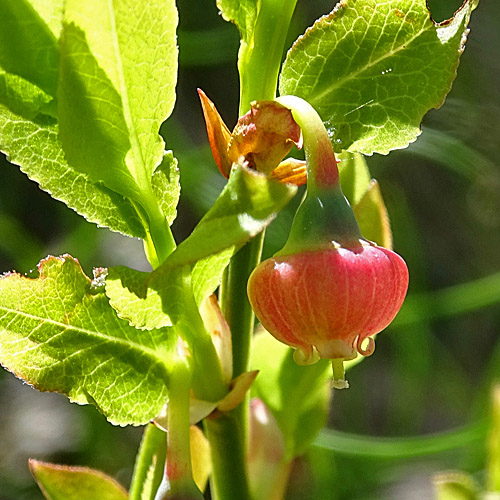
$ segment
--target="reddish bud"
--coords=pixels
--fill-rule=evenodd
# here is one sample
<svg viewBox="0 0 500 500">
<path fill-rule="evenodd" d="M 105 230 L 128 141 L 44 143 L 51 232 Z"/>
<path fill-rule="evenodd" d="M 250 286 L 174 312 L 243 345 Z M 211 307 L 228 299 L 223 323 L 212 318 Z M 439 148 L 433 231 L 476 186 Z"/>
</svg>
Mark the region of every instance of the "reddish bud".
<svg viewBox="0 0 500 500">
<path fill-rule="evenodd" d="M 297 349 L 295 359 L 304 363 L 313 361 L 315 356 L 333 359 L 353 359 L 358 352 L 368 356 L 374 351 L 374 341 L 370 337 L 384 329 L 393 319 L 402 305 L 408 287 L 408 270 L 401 256 L 387 249 L 360 239 L 360 244 L 345 248 L 332 243 L 330 248 L 323 248 L 317 251 L 305 251 L 290 255 L 280 255 L 262 262 L 253 272 L 248 283 L 248 292 L 251 305 L 262 324 L 275 338 Z M 369 337 L 368 346 L 363 347 L 363 341 Z"/>
</svg>

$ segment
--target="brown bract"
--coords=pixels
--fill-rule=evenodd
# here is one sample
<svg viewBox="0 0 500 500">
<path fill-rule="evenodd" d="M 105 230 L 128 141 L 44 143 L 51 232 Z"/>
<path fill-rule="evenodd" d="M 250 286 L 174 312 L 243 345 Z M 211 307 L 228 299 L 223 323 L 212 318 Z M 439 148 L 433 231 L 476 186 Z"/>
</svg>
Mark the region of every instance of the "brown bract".
<svg viewBox="0 0 500 500">
<path fill-rule="evenodd" d="M 281 182 L 301 185 L 305 183 L 307 179 L 306 166 L 304 161 L 289 158 L 283 161 L 284 157 L 289 153 L 293 145 L 301 148 L 301 132 L 289 109 L 274 101 L 262 101 L 252 102 L 250 112 L 240 117 L 232 133 L 224 123 L 215 106 L 202 91 L 198 90 L 206 123 L 208 137 L 214 159 L 221 173 L 228 179 L 233 163 L 245 163 L 251 168 Z"/>
</svg>

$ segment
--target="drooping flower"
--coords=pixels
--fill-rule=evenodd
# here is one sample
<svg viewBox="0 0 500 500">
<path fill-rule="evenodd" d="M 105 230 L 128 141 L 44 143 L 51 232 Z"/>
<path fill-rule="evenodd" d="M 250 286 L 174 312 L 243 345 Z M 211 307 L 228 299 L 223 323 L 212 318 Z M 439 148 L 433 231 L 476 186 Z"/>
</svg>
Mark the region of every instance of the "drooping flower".
<svg viewBox="0 0 500 500">
<path fill-rule="evenodd" d="M 353 212 L 340 187 L 337 164 L 331 143 L 320 117 L 308 103 L 296 97 L 286 97 L 279 100 L 291 108 L 295 119 L 302 129 L 307 166 L 307 194 L 298 209 L 286 244 L 274 257 L 266 260 L 255 268 L 248 281 L 248 296 L 255 313 L 261 323 L 274 337 L 295 349 L 294 359 L 301 364 L 313 363 L 320 358 L 332 359 L 335 387 L 347 387 L 343 373 L 343 361 L 353 359 L 357 354 L 370 355 L 374 349 L 373 335 L 384 329 L 393 319 L 402 305 L 408 286 L 408 271 L 404 260 L 392 250 L 378 246 L 362 237 Z"/>
</svg>

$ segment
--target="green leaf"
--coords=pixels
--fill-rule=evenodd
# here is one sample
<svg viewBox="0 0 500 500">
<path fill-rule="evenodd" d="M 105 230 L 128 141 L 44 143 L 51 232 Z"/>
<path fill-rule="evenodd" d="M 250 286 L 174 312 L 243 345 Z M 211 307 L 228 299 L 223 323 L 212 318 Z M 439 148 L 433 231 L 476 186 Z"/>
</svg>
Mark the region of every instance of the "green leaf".
<svg viewBox="0 0 500 500">
<path fill-rule="evenodd" d="M 17 75 L 0 70 L 0 104 L 9 108 L 12 112 L 20 115 L 28 119 L 32 119 L 42 112 L 50 112 L 49 106 L 53 99 L 38 87 L 27 80 Z"/>
<path fill-rule="evenodd" d="M 126 490 L 112 478 L 101 472 L 96 470 L 84 467 L 66 466 L 47 463 L 34 460 L 30 460 L 30 469 L 44 495 L 47 500 L 127 500 L 128 496 Z"/>
<path fill-rule="evenodd" d="M 57 42 L 60 29 L 63 0 L 55 0 L 48 2 L 44 0 L 0 0 L 0 12 L 2 12 L 2 28 L 0 32 L 0 66 L 7 72 L 19 76 L 35 85 L 52 97 L 56 96 L 58 56 Z"/>
<path fill-rule="evenodd" d="M 257 16 L 259 0 L 217 0 L 217 6 L 220 10 L 222 15 L 225 20 L 234 23 L 239 29 L 241 37 L 244 42 L 247 42 L 251 39 Z"/>
<path fill-rule="evenodd" d="M 111 189 L 144 204 L 151 188 L 151 176 L 163 159 L 164 143 L 158 133 L 160 125 L 170 114 L 174 106 L 177 65 L 177 53 L 176 40 L 177 12 L 174 1 L 113 2 L 68 0 L 65 5 L 65 13 L 60 45 L 59 106 L 60 134 L 68 161 L 78 169 L 90 175 L 94 181 L 102 181 Z"/>
<path fill-rule="evenodd" d="M 122 266 L 109 268 L 106 280 L 106 293 L 110 300 L 110 304 L 115 310 L 120 318 L 127 320 L 131 325 L 137 328 L 149 330 L 173 325 L 170 318 L 163 310 L 161 299 L 158 294 L 153 291 L 148 290 L 148 282 L 152 273 L 141 272 Z"/>
<path fill-rule="evenodd" d="M 111 304 L 121 318 L 126 319 L 137 328 L 152 329 L 172 323 L 166 310 L 168 302 L 178 300 L 175 295 L 179 291 L 171 270 L 191 266 L 191 286 L 195 300 L 198 305 L 218 287 L 223 272 L 235 250 L 266 227 L 296 192 L 296 187 L 279 183 L 245 167 L 239 166 L 234 169 L 228 182 L 214 204 L 191 233 L 159 268 L 149 274 L 122 267 L 111 268 L 106 279 L 106 292 L 110 299 Z"/>
<path fill-rule="evenodd" d="M 142 329 L 148 329 L 159 328 L 172 325 L 172 321 L 162 306 L 162 297 L 156 290 L 148 287 L 151 277 L 151 273 L 140 272 L 126 267 L 118 266 L 109 269 L 106 279 L 106 293 L 110 300 L 111 306 L 116 310 L 119 317 L 128 321 L 132 326 Z M 198 307 L 219 286 L 222 274 L 229 262 L 234 250 L 231 248 L 198 261 L 192 268 L 191 282 L 194 297 Z"/>
<path fill-rule="evenodd" d="M 58 139 L 58 127 L 54 120 L 46 116 L 34 117 L 33 121 L 13 112 L 3 104 L 2 89 L 0 83 L 0 149 L 8 155 L 9 161 L 20 166 L 21 170 L 31 179 L 39 184 L 41 189 L 50 193 L 52 197 L 63 202 L 91 222 L 131 236 L 144 238 L 146 234 L 143 224 L 131 202 L 100 184 L 92 183 L 87 175 L 77 172 L 68 165 Z"/>
<path fill-rule="evenodd" d="M 39 278 L 33 279 L 12 272 L 0 278 L 0 360 L 3 366 L 41 391 L 53 391 L 65 394 L 73 401 L 82 404 L 93 403 L 114 425 L 144 424 L 159 413 L 166 400 L 170 368 L 170 354 L 175 347 L 177 336 L 166 328 L 146 332 L 137 330 L 116 316 L 100 286 L 98 277 L 92 282 L 84 273 L 76 260 L 67 255 L 62 257 L 49 257 L 39 263 Z"/>
<path fill-rule="evenodd" d="M 371 176 L 366 161 L 362 155 L 347 152 L 343 152 L 337 155 L 339 168 L 340 182 L 343 192 L 352 206 L 358 204 L 365 194 L 370 185 Z"/>
<path fill-rule="evenodd" d="M 389 217 L 387 211 L 380 189 L 378 182 L 374 179 L 372 179 L 368 188 L 364 195 L 358 203 L 352 207 L 357 221 L 363 236 L 367 239 L 387 248 L 392 248 L 392 233 L 390 227 Z"/>
<path fill-rule="evenodd" d="M 428 109 L 440 107 L 451 87 L 465 42 L 470 15 L 478 0 L 467 0 L 451 20 L 437 24 L 431 19 L 424 0 L 391 0 L 386 2 L 347 0 L 339 3 L 331 13 L 321 18 L 296 41 L 284 63 L 280 80 L 280 93 L 296 95 L 305 99 L 317 109 L 326 124 L 336 151 L 347 150 L 370 155 L 375 152 L 385 154 L 393 149 L 404 148 L 420 134 L 420 122 Z"/>
<path fill-rule="evenodd" d="M 275 339 L 266 332 L 255 336 L 252 353 L 252 368 L 260 372 L 251 389 L 253 394 L 261 399 L 273 414 L 284 437 L 286 449 L 286 457 L 290 459 L 304 451 L 314 439 L 319 431 L 326 425 L 329 403 L 331 372 L 331 366 L 328 360 L 321 360 L 315 364 L 307 366 L 299 366 L 293 360 L 293 350 Z"/>
<path fill-rule="evenodd" d="M 195 228 L 190 236 L 182 242 L 179 246 L 159 269 L 155 270 L 156 275 L 161 273 L 161 268 L 166 268 L 194 263 L 209 256 L 231 248 L 237 248 L 262 231 L 265 227 L 271 223 L 278 213 L 296 193 L 296 187 L 268 179 L 265 176 L 243 166 L 238 166 L 233 169 L 228 182 L 212 207 L 206 214 Z"/>
<path fill-rule="evenodd" d="M 216 290 L 220 283 L 222 274 L 228 265 L 233 254 L 233 247 L 229 248 L 218 253 L 197 261 L 193 267 L 191 280 L 195 299 L 198 306 L 210 295 Z"/>
</svg>

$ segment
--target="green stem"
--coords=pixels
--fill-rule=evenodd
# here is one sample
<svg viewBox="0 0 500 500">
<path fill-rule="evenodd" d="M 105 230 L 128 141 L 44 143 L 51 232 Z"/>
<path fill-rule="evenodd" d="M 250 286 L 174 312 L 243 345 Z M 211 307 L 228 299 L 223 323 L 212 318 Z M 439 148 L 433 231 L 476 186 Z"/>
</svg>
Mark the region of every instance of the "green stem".
<svg viewBox="0 0 500 500">
<path fill-rule="evenodd" d="M 271 100 L 276 96 L 277 81 L 288 28 L 297 0 L 262 0 L 250 40 L 243 40 L 239 55 L 238 65 L 241 83 L 239 112 L 242 116 L 249 108 L 252 100 Z M 213 469 L 212 480 L 212 496 L 214 500 L 251 500 L 246 469 L 245 459 L 248 437 L 248 396 L 235 410 L 214 420 L 206 421 L 207 436 L 210 442 Z M 261 233 L 236 253 L 233 257 L 224 277 L 220 292 L 221 306 L 232 333 L 233 357 L 233 378 L 248 370 L 251 338 L 254 325 L 254 317 L 246 293 L 246 283 L 251 272 L 260 261 L 264 234 Z"/>
<path fill-rule="evenodd" d="M 167 450 L 165 466 L 165 476 L 154 500 L 203 500 L 203 496 L 195 484 L 192 474 L 190 447 L 190 420 L 189 416 L 190 402 L 191 370 L 185 359 L 180 354 L 170 376 L 168 414 L 167 419 Z"/>
<path fill-rule="evenodd" d="M 240 116 L 249 110 L 250 104 L 253 100 L 266 100 L 275 99 L 278 77 L 286 37 L 291 19 L 297 0 L 262 0 L 255 24 L 251 39 L 247 42 L 243 41 L 239 56 L 240 90 Z"/>
<path fill-rule="evenodd" d="M 143 495 L 143 491 L 150 468 L 153 467 L 154 471 L 152 493 L 157 490 L 162 480 L 166 453 L 166 434 L 161 430 L 152 424 L 148 424 L 145 429 L 135 464 L 129 495 L 129 500 L 146 500 Z M 148 500 L 153 500 L 154 496 L 147 499 Z"/>
<path fill-rule="evenodd" d="M 254 315 L 247 297 L 246 284 L 251 273 L 260 261 L 264 236 L 263 231 L 236 253 L 233 257 L 221 289 L 221 307 L 232 333 L 233 363 L 233 378 L 247 371 L 249 365 L 250 343 L 254 327 Z"/>
<path fill-rule="evenodd" d="M 335 156 L 330 139 L 321 118 L 314 108 L 307 101 L 295 96 L 281 96 L 276 100 L 290 109 L 295 120 L 302 130 L 305 156 L 307 164 L 308 174 L 308 192 L 331 189 L 339 184 L 339 173 Z"/>
<path fill-rule="evenodd" d="M 361 245 L 360 240 L 362 236 L 352 209 L 342 192 L 339 182 L 339 173 L 335 156 L 328 134 L 321 118 L 312 106 L 304 100 L 295 96 L 282 96 L 276 100 L 290 109 L 296 122 L 300 127 L 302 132 L 307 168 L 307 194 L 296 213 L 286 245 L 275 255 L 288 255 L 311 250 L 318 250 L 323 246 L 330 248 L 335 242 L 344 246 L 353 247 Z"/>
<path fill-rule="evenodd" d="M 252 500 L 249 487 L 245 464 L 245 457 L 246 451 L 244 443 L 240 436 L 242 435 L 241 420 L 237 414 L 231 412 L 213 420 L 206 419 L 204 423 L 206 434 L 211 446 L 212 472 L 211 491 L 213 500 Z"/>
<path fill-rule="evenodd" d="M 151 189 L 145 201 L 148 221 L 147 222 L 149 230 L 146 238 L 144 242 L 146 254 L 151 266 L 155 269 L 169 256 L 176 247 L 176 244 L 167 220 L 160 208 Z"/>
</svg>

